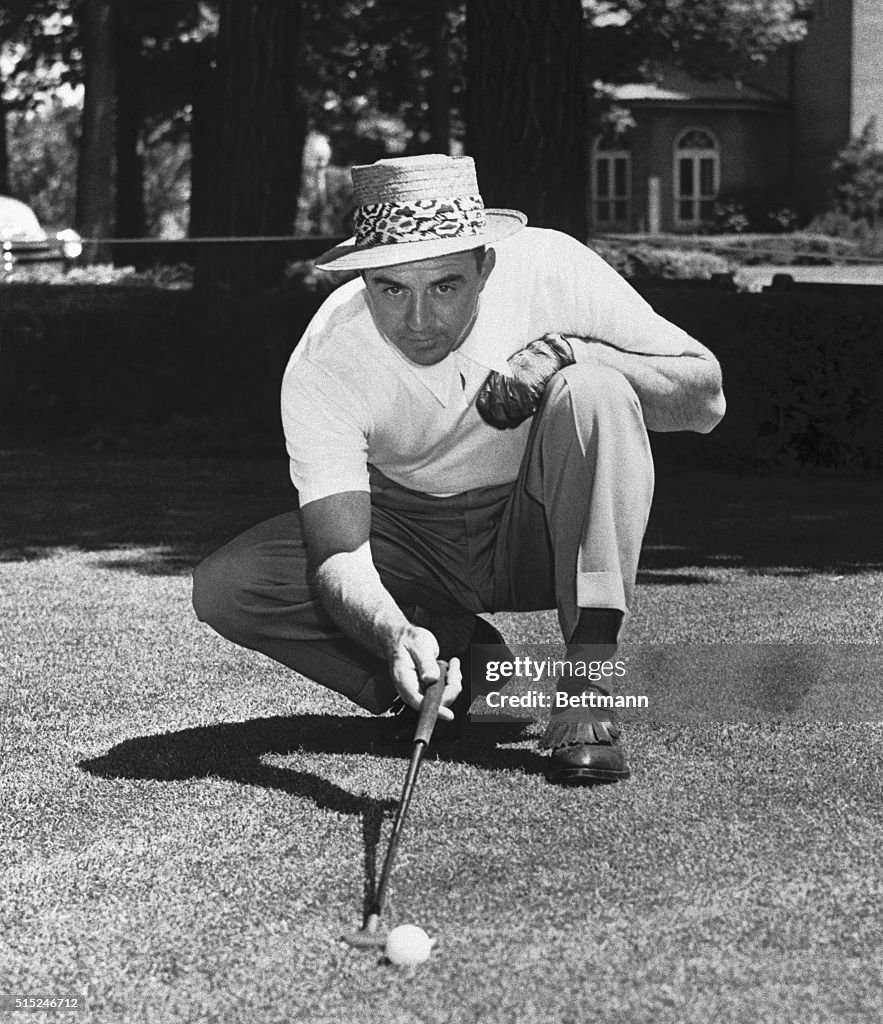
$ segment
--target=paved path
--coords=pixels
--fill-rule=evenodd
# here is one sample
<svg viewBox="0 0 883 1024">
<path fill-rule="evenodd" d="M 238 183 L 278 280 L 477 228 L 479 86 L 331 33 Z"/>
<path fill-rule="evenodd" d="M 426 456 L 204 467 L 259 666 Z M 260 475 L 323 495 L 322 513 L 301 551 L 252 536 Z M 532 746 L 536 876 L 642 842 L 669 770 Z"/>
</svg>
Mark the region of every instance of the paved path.
<svg viewBox="0 0 883 1024">
<path fill-rule="evenodd" d="M 749 290 L 756 291 L 768 286 L 776 274 L 786 274 L 792 277 L 795 282 L 808 282 L 826 284 L 870 285 L 883 286 L 883 263 L 871 265 L 809 266 L 758 265 L 741 267 L 735 274 L 737 282 L 746 282 Z"/>
</svg>

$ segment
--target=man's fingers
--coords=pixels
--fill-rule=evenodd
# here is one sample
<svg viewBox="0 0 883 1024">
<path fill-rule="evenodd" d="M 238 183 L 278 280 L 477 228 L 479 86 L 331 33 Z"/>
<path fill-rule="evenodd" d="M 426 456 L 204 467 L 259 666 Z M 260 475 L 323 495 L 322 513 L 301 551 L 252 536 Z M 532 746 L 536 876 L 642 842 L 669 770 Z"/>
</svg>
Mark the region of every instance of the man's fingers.
<svg viewBox="0 0 883 1024">
<path fill-rule="evenodd" d="M 508 376 L 492 371 L 488 376 L 477 399 L 477 408 L 483 419 L 490 425 L 500 429 L 507 429 L 517 426 L 536 411 L 537 401 L 536 389 L 532 388 L 529 381 L 520 381 L 517 375 Z"/>
<path fill-rule="evenodd" d="M 454 658 L 449 662 L 439 661 L 437 639 L 426 630 L 415 630 L 399 648 L 392 663 L 392 673 L 400 698 L 409 706 L 417 710 L 421 707 L 425 692 L 444 673 L 446 681 L 437 717 L 444 721 L 453 721 L 454 715 L 451 706 L 462 692 L 463 676 L 460 659 Z"/>
<path fill-rule="evenodd" d="M 446 666 L 444 662 L 440 662 L 440 669 L 446 672 L 445 681 L 445 686 L 438 714 L 439 718 L 446 721 L 454 721 L 455 715 L 450 708 L 461 692 L 462 688 L 462 676 L 459 659 L 455 658 Z"/>
<path fill-rule="evenodd" d="M 442 702 L 439 707 L 438 714 L 439 719 L 446 721 L 453 721 L 455 716 L 448 706 L 453 702 L 449 695 L 450 691 L 450 675 L 448 669 L 448 674 L 445 679 L 445 688 L 442 697 Z M 445 669 L 444 663 L 437 663 L 439 674 Z M 456 692 L 459 693 L 459 684 Z M 440 677 L 436 674 L 436 680 Z"/>
<path fill-rule="evenodd" d="M 405 652 L 403 656 L 397 657 L 393 664 L 393 676 L 397 691 L 402 700 L 409 706 L 415 709 L 419 708 L 422 701 L 421 681 L 412 658 Z"/>
<path fill-rule="evenodd" d="M 443 665 L 438 660 L 438 645 L 436 639 L 430 632 L 423 630 L 416 630 L 398 650 L 392 665 L 393 677 L 400 697 L 406 704 L 415 709 L 420 709 L 426 688 L 440 678 Z M 446 707 L 441 707 L 438 716 L 445 720 L 453 720 L 453 715 Z"/>
<path fill-rule="evenodd" d="M 419 677 L 424 689 L 429 685 L 439 679 L 441 672 L 441 666 L 437 657 L 437 645 L 435 650 L 412 650 L 412 657 Z"/>
<path fill-rule="evenodd" d="M 462 674 L 459 658 L 454 658 L 448 663 L 445 687 L 442 702 L 444 706 L 448 706 L 452 705 L 462 691 Z"/>
</svg>

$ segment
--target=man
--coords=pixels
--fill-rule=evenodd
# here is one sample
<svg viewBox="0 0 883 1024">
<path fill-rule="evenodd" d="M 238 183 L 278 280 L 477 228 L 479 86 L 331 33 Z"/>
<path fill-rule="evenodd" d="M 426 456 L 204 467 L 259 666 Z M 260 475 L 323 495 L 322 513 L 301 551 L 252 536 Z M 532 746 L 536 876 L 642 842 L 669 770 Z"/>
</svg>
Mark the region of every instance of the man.
<svg viewBox="0 0 883 1024">
<path fill-rule="evenodd" d="M 235 643 L 256 649 L 379 714 L 397 702 L 416 712 L 426 686 L 439 677 L 439 658 L 452 661 L 439 726 L 463 716 L 458 662 L 468 677 L 470 645 L 504 643 L 479 612 L 556 608 L 569 658 L 613 652 L 630 603 L 652 495 L 654 473 L 646 430 L 712 430 L 725 411 L 718 363 L 707 349 L 658 315 L 597 254 L 559 232 L 527 228 L 520 212 L 484 209 L 471 159 L 429 156 L 387 160 L 354 169 L 355 235 L 316 261 L 322 271 L 357 270 L 361 276 L 335 291 L 315 316 L 289 362 L 282 386 L 282 416 L 299 509 L 258 525 L 203 562 L 195 575 L 194 604 L 199 617 Z M 539 746 L 549 750 L 546 775 L 552 783 L 614 782 L 629 775 L 618 727 L 607 709 L 581 706 L 554 712 Z M 582 679 L 561 679 L 557 686 L 572 695 L 595 689 Z"/>
</svg>

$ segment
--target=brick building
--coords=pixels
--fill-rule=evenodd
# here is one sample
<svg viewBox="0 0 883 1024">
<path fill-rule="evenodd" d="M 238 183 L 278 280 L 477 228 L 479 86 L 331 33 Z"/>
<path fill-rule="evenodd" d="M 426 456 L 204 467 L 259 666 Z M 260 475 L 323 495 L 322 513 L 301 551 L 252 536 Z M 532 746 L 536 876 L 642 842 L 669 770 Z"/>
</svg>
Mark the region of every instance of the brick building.
<svg viewBox="0 0 883 1024">
<path fill-rule="evenodd" d="M 831 165 L 840 149 L 875 115 L 883 132 L 883 0 L 816 0 L 804 41 L 774 55 L 766 66 L 740 81 L 700 82 L 678 69 L 670 69 L 656 83 L 619 86 L 614 93 L 619 104 L 629 109 L 636 126 L 623 136 L 595 138 L 592 142 L 589 216 L 593 231 L 693 232 L 713 217 L 715 201 L 733 199 L 751 210 L 767 212 L 785 206 L 805 217 L 824 208 L 831 181 Z"/>
</svg>

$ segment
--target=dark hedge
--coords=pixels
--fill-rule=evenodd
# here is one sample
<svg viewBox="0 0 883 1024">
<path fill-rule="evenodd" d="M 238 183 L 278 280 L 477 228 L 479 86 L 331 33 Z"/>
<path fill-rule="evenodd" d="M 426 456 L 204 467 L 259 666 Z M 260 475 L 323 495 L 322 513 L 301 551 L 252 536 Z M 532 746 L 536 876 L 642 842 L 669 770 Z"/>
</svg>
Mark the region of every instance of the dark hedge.
<svg viewBox="0 0 883 1024">
<path fill-rule="evenodd" d="M 710 435 L 654 435 L 656 453 L 676 453 L 701 462 L 746 467 L 780 466 L 880 472 L 883 461 L 883 288 L 804 287 L 784 292 L 767 291 L 757 294 L 646 286 L 642 291 L 657 311 L 678 324 L 709 347 L 721 361 L 728 407 L 724 422 Z"/>
<path fill-rule="evenodd" d="M 208 305 L 189 292 L 149 288 L 19 285 L 0 287 L 0 442 L 97 436 L 118 444 L 131 437 L 158 436 L 179 444 L 234 444 L 237 438 L 280 439 L 278 390 L 282 371 L 292 349 L 322 297 L 300 286 L 247 302 L 220 297 Z M 883 289 L 802 289 L 748 295 L 685 283 L 658 287 L 648 283 L 640 288 L 656 309 L 708 345 L 722 361 L 728 404 L 728 416 L 712 435 L 653 435 L 654 448 L 659 458 L 746 468 L 778 466 L 878 472 L 883 468 L 883 365 Z"/>
</svg>

